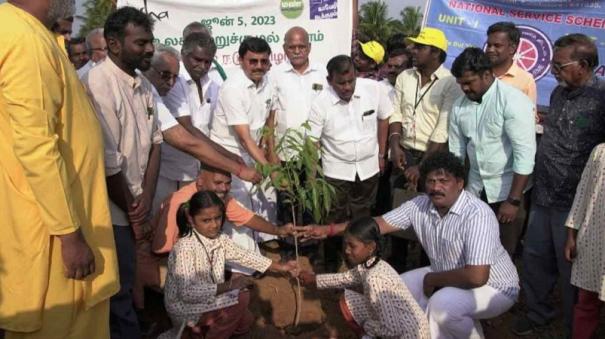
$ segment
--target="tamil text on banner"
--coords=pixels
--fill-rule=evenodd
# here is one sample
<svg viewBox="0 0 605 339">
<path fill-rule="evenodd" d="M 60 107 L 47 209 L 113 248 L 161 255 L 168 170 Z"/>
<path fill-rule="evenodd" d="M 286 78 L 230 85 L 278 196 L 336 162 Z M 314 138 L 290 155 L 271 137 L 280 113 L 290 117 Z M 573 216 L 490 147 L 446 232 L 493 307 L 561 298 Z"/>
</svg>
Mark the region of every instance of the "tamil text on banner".
<svg viewBox="0 0 605 339">
<path fill-rule="evenodd" d="M 242 40 L 247 36 L 255 36 L 263 38 L 270 44 L 272 51 L 271 61 L 274 66 L 281 63 L 286 59 L 282 48 L 285 31 L 294 26 L 301 26 L 307 30 L 312 46 L 311 61 L 325 63 L 332 57 L 339 54 L 349 54 L 352 34 L 352 1 L 347 0 L 175 0 L 118 0 L 118 7 L 128 5 L 139 9 L 150 15 L 155 21 L 154 35 L 157 42 L 180 49 L 182 42 L 182 30 L 189 23 L 195 21 L 200 22 L 210 29 L 217 45 L 216 60 L 227 69 L 238 66 L 238 48 Z"/>
<path fill-rule="evenodd" d="M 512 21 L 521 29 L 522 36 L 516 58 L 519 65 L 533 75 L 537 82 L 538 90 L 538 105 L 548 106 L 549 97 L 557 82 L 550 72 L 550 63 L 553 53 L 553 44 L 557 38 L 570 33 L 582 33 L 594 38 L 600 56 L 605 55 L 605 1 L 533 1 L 493 0 L 485 1 L 431 0 L 427 6 L 424 25 L 438 28 L 444 31 L 449 41 L 447 65 L 451 65 L 456 56 L 465 48 L 470 46 L 485 47 L 487 29 L 491 24 L 501 21 Z M 602 60 L 595 70 L 596 74 L 603 77 L 605 69 Z"/>
</svg>

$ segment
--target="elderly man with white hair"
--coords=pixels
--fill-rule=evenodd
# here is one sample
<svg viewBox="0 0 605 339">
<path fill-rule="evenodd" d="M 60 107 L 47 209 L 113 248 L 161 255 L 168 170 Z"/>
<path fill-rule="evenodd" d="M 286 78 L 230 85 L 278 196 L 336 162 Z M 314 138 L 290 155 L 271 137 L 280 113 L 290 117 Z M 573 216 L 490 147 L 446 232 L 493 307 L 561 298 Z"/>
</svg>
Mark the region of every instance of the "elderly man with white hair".
<svg viewBox="0 0 605 339">
<path fill-rule="evenodd" d="M 104 32 L 103 28 L 96 28 L 87 34 L 85 41 L 86 45 L 87 52 L 89 57 L 89 61 L 77 71 L 78 75 L 80 79 L 93 67 L 97 64 L 101 62 L 106 58 L 107 54 L 107 45 L 104 36 Z"/>
</svg>

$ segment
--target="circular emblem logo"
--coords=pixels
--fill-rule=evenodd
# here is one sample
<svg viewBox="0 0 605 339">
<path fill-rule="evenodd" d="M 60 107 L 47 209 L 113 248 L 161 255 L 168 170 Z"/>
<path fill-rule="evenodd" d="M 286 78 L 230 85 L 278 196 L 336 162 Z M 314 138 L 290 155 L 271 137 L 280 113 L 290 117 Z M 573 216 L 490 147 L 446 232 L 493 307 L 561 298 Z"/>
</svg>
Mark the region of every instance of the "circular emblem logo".
<svg viewBox="0 0 605 339">
<path fill-rule="evenodd" d="M 302 14 L 303 8 L 303 1 L 301 0 L 281 0 L 280 4 L 280 8 L 282 15 L 289 19 L 294 19 L 298 17 Z"/>
<path fill-rule="evenodd" d="M 550 65 L 553 55 L 553 50 L 552 45 L 548 37 L 541 31 L 534 27 L 522 25 L 518 25 L 517 27 L 521 32 L 521 37 L 515 58 L 518 66 L 532 74 L 536 81 L 547 75 L 550 69 Z"/>
</svg>

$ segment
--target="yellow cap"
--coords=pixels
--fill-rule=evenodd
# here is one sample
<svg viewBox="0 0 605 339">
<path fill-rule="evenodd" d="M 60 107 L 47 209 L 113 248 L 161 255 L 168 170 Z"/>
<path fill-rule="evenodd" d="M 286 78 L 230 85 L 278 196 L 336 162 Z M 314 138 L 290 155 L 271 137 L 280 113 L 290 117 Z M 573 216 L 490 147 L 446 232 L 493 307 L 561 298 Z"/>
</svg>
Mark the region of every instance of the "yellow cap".
<svg viewBox="0 0 605 339">
<path fill-rule="evenodd" d="M 365 43 L 359 42 L 359 43 L 364 54 L 373 60 L 378 64 L 382 63 L 385 53 L 385 51 L 383 47 L 379 42 L 375 41 L 370 41 Z"/>
<path fill-rule="evenodd" d="M 448 46 L 448 42 L 445 34 L 441 30 L 434 28 L 428 27 L 424 27 L 420 32 L 418 36 L 414 38 L 407 38 L 406 43 L 410 42 L 424 45 L 433 46 L 447 53 Z"/>
</svg>

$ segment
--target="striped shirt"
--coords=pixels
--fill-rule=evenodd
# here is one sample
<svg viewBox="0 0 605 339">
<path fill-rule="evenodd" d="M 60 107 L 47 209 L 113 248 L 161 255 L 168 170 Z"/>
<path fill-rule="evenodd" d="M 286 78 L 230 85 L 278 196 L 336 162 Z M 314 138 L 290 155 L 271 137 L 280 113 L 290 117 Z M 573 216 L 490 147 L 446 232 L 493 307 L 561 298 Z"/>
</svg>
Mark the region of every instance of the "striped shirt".
<svg viewBox="0 0 605 339">
<path fill-rule="evenodd" d="M 408 201 L 397 208 L 383 215 L 383 219 L 392 226 L 404 230 L 412 226 L 419 240 L 430 259 L 431 269 L 435 272 L 443 272 L 462 268 L 468 265 L 490 265 L 490 274 L 487 284 L 513 299 L 517 298 L 519 291 L 519 278 L 515 267 L 501 244 L 499 237 L 499 224 L 493 212 L 488 205 L 467 191 L 463 191 L 445 216 L 441 217 L 427 195 L 422 195 Z"/>
</svg>

